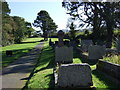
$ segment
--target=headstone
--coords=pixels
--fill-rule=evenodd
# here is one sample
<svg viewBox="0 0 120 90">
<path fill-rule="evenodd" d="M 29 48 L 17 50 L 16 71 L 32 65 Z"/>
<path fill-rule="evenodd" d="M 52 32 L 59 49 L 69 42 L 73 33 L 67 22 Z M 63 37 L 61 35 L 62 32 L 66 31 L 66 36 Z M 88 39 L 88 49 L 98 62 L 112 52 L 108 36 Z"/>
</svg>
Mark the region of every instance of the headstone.
<svg viewBox="0 0 120 90">
<path fill-rule="evenodd" d="M 63 41 L 64 37 L 64 33 L 61 29 L 59 32 L 58 30 L 58 46 L 60 47 L 64 46 L 64 42 Z"/>
<path fill-rule="evenodd" d="M 81 44 L 80 42 L 83 52 L 84 50 L 85 52 L 88 51 L 88 47 L 91 45 L 93 45 L 93 44 L 92 40 L 81 40 Z"/>
<path fill-rule="evenodd" d="M 51 38 L 49 41 L 49 46 L 53 45 L 52 44 Z"/>
<path fill-rule="evenodd" d="M 55 62 L 62 63 L 72 63 L 73 57 L 73 47 L 70 47 L 64 46 L 62 47 L 56 47 L 55 50 Z"/>
<path fill-rule="evenodd" d="M 101 59 L 105 54 L 106 47 L 105 46 L 93 45 L 94 46 L 89 46 L 88 51 L 88 59 Z"/>
<path fill-rule="evenodd" d="M 55 41 L 55 46 L 58 46 L 58 41 Z"/>
<path fill-rule="evenodd" d="M 65 40 L 64 43 L 64 45 L 69 46 L 69 41 Z"/>
<path fill-rule="evenodd" d="M 93 44 L 92 40 L 81 40 L 81 45 L 93 45 Z"/>
<path fill-rule="evenodd" d="M 93 85 L 92 79 L 90 66 L 88 64 L 84 63 L 85 64 L 65 64 L 60 66 L 58 70 L 58 81 L 57 79 L 58 86 L 63 87 L 89 87 Z"/>
<path fill-rule="evenodd" d="M 12 56 L 13 52 L 12 54 L 12 50 L 7 50 L 6 52 L 6 56 Z"/>
</svg>

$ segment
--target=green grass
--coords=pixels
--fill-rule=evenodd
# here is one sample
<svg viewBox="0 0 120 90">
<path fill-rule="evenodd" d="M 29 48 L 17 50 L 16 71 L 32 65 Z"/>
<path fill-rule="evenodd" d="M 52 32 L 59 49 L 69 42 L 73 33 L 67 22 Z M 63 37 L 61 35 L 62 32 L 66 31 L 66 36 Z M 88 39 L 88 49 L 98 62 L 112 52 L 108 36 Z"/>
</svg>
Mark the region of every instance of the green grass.
<svg viewBox="0 0 120 90">
<path fill-rule="evenodd" d="M 15 44 L 3 47 L 1 47 L 2 55 L 2 60 L 1 64 L 2 62 L 2 67 L 6 67 L 7 66 L 11 63 L 16 60 L 20 57 L 28 52 L 32 49 L 38 44 L 41 43 L 39 41 L 43 39 L 41 38 L 28 38 L 24 40 L 19 44 Z M 13 55 L 11 56 L 6 56 L 6 50 L 12 50 L 13 51 Z"/>
<path fill-rule="evenodd" d="M 48 46 L 48 42 L 47 41 L 44 45 L 44 47 L 41 54 L 35 69 L 34 68 L 33 74 L 32 74 L 30 79 L 27 83 L 26 87 L 29 88 L 53 88 L 54 86 L 53 74 L 54 60 L 54 52 L 51 47 Z"/>
<path fill-rule="evenodd" d="M 94 86 L 97 88 L 116 88 L 119 86 L 116 85 L 108 79 L 109 78 L 104 77 L 104 75 L 96 69 L 96 64 L 94 64 L 84 58 L 87 58 L 85 56 L 81 57 L 82 55 L 75 50 L 74 49 L 73 57 L 74 55 L 73 59 L 73 63 L 75 64 L 78 63 L 88 63 L 89 64 L 92 71 L 92 75 L 93 85 Z"/>
<path fill-rule="evenodd" d="M 113 55 L 110 57 L 104 57 L 102 60 L 116 64 L 119 64 L 120 66 L 120 55 Z"/>
<path fill-rule="evenodd" d="M 27 88 L 54 88 L 54 80 L 53 75 L 54 59 L 55 59 L 54 56 L 55 55 L 54 50 L 50 47 L 48 46 L 48 42 L 47 42 L 43 45 L 45 45 L 43 49 L 37 64 L 36 67 L 31 75 L 29 80 L 26 85 Z M 96 69 L 96 65 L 90 65 L 92 71 L 92 75 L 93 85 L 97 88 L 116 88 L 117 86 L 108 79 L 104 77 L 105 76 Z M 85 63 L 83 58 L 81 58 L 79 53 L 75 51 L 74 50 L 73 57 L 74 55 L 73 59 L 73 63 L 75 64 L 80 63 Z M 51 41 L 55 41 L 58 39 L 54 39 Z"/>
</svg>

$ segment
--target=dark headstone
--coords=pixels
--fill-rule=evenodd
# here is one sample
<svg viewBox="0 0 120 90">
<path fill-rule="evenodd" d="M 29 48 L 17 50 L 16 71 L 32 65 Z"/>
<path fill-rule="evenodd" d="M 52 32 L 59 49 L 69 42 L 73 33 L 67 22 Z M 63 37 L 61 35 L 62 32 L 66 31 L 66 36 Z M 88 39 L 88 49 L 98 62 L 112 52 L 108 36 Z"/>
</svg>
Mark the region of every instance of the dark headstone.
<svg viewBox="0 0 120 90">
<path fill-rule="evenodd" d="M 12 54 L 12 50 L 7 50 L 6 52 L 6 56 L 12 56 L 13 52 Z"/>
<path fill-rule="evenodd" d="M 63 41 L 64 37 L 64 33 L 61 29 L 59 32 L 58 30 L 58 46 L 60 47 L 64 46 L 64 42 Z"/>
<path fill-rule="evenodd" d="M 52 42 L 50 38 L 49 42 L 49 46 L 51 46 Z"/>
<path fill-rule="evenodd" d="M 64 44 L 64 45 L 69 46 L 69 41 L 66 41 L 65 39 Z"/>
<path fill-rule="evenodd" d="M 55 46 L 58 46 L 58 41 L 55 41 Z"/>
</svg>

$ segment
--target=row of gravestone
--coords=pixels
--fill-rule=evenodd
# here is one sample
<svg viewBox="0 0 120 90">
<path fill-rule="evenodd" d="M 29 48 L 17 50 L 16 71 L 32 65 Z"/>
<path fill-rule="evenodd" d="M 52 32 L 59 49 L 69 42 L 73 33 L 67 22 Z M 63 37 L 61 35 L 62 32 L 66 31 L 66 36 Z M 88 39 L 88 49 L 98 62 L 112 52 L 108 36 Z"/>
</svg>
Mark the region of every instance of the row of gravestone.
<svg viewBox="0 0 120 90">
<path fill-rule="evenodd" d="M 64 44 L 63 37 L 62 35 L 64 35 L 62 31 L 58 32 L 58 43 L 57 41 L 56 44 L 57 42 L 55 49 L 55 62 L 58 63 L 63 63 L 59 66 L 57 76 L 58 76 L 56 80 L 57 80 L 57 85 L 61 87 L 89 87 L 93 85 L 91 73 L 91 70 L 89 64 L 65 64 L 68 63 L 72 63 L 73 61 L 73 48 L 72 46 L 68 47 L 65 45 Z M 105 55 L 106 51 L 106 47 L 104 46 L 97 45 L 93 45 L 93 44 L 92 40 L 82 40 L 81 43 L 81 47 L 82 51 L 88 51 L 88 59 L 92 61 L 97 60 L 101 58 Z M 61 35 L 59 35 L 60 34 L 61 32 Z M 118 45 L 119 47 L 119 44 Z"/>
<path fill-rule="evenodd" d="M 92 79 L 90 66 L 87 64 L 71 64 L 73 61 L 73 47 L 70 47 L 65 46 L 61 47 L 56 47 L 55 50 L 55 62 L 60 64 L 61 63 L 61 65 L 59 67 L 58 71 L 57 75 L 58 73 L 57 86 L 62 87 L 76 87 L 74 88 L 79 87 L 87 87 L 87 88 L 93 85 Z"/>
<path fill-rule="evenodd" d="M 81 44 L 80 42 L 81 46 L 81 50 L 84 52 L 88 52 L 88 59 L 93 59 L 91 60 L 96 59 L 101 59 L 105 54 L 109 52 L 114 53 L 114 52 L 119 53 L 120 51 L 120 38 L 118 38 L 117 42 L 116 49 L 109 49 L 105 47 L 105 45 L 100 46 L 102 45 L 93 45 L 93 44 L 92 40 L 81 40 Z"/>
<path fill-rule="evenodd" d="M 88 51 L 89 48 L 89 46 L 93 46 L 94 47 L 92 40 L 81 40 L 80 44 L 83 51 L 85 52 Z M 120 52 L 120 36 L 118 38 L 116 43 L 116 50 L 117 52 Z M 102 46 L 104 46 L 103 48 L 105 47 L 105 45 L 102 45 Z M 95 45 L 95 48 L 97 45 Z M 101 46 L 101 45 L 98 45 L 98 46 Z"/>
<path fill-rule="evenodd" d="M 54 71 L 55 79 L 56 81 L 55 82 L 58 88 L 59 87 L 65 87 L 63 88 L 68 87 L 68 88 L 71 87 L 69 88 L 73 87 L 75 88 L 79 87 L 83 87 L 88 88 L 93 85 L 91 73 L 91 69 L 89 65 L 87 64 L 72 64 L 73 60 L 73 47 L 71 46 L 69 47 L 64 45 L 63 41 L 63 37 L 62 35 L 64 35 L 62 31 L 59 31 L 58 34 L 58 45 L 55 48 L 55 61 L 58 65 L 59 63 L 59 66 L 57 70 L 58 71 Z M 61 35 L 59 35 L 60 34 L 61 32 Z"/>
</svg>

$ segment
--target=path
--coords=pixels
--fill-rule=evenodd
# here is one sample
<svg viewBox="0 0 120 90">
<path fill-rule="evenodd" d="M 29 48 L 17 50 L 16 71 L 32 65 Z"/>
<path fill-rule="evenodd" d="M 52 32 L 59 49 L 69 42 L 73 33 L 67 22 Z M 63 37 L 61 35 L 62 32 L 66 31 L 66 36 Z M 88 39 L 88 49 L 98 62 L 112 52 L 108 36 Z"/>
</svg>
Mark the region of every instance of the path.
<svg viewBox="0 0 120 90">
<path fill-rule="evenodd" d="M 7 67 L 3 69 L 2 74 L 2 88 L 23 88 L 26 82 L 28 77 L 34 68 L 36 63 L 39 56 L 39 54 L 41 50 L 41 49 L 43 46 L 44 42 L 42 42 L 39 44 L 32 50 L 27 54 L 24 56 L 20 58 L 13 63 Z"/>
</svg>

